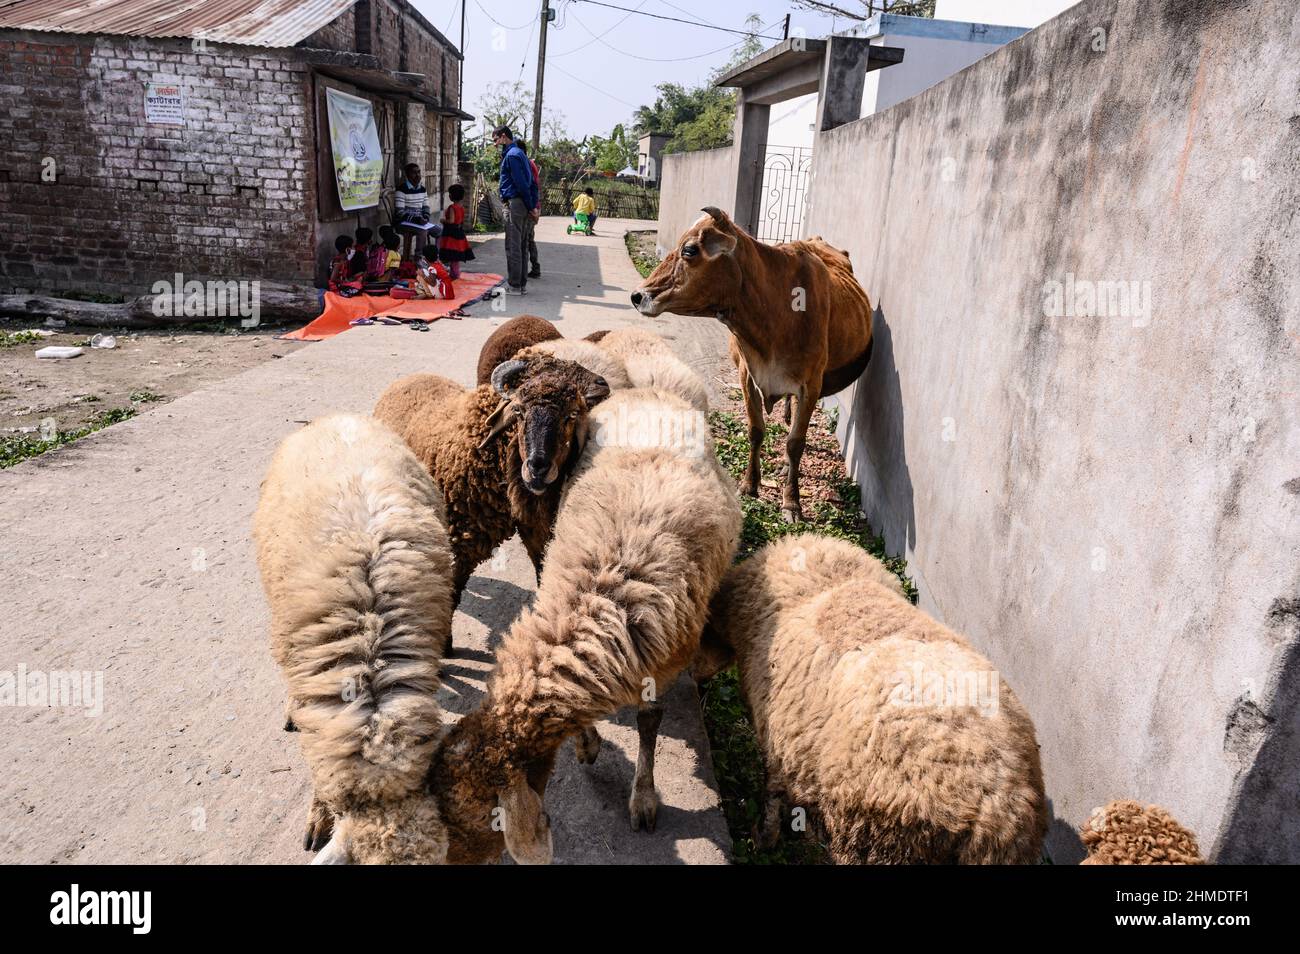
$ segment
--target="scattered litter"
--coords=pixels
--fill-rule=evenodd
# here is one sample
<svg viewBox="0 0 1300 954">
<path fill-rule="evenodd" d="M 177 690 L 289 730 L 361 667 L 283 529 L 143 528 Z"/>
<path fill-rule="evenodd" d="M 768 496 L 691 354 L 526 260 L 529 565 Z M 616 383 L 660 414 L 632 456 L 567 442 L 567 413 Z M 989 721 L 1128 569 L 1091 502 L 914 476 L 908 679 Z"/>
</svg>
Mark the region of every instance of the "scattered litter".
<svg viewBox="0 0 1300 954">
<path fill-rule="evenodd" d="M 116 348 L 117 343 L 114 336 L 99 333 L 93 336 L 90 340 L 90 347 L 98 349 L 111 349 Z"/>
<path fill-rule="evenodd" d="M 48 346 L 35 352 L 35 356 L 38 358 L 61 359 L 78 357 L 84 353 L 82 347 L 60 346 Z"/>
</svg>

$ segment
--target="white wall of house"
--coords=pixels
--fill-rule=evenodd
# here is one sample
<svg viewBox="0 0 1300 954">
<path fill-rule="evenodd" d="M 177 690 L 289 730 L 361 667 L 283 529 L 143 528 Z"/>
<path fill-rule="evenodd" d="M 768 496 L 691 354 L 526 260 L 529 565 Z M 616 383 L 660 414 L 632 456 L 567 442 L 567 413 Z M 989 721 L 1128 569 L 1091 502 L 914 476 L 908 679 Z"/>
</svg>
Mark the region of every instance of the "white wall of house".
<svg viewBox="0 0 1300 954">
<path fill-rule="evenodd" d="M 1076 4 L 1079 0 L 937 0 L 935 14 L 936 19 L 943 19 L 1033 28 Z"/>
<path fill-rule="evenodd" d="M 814 140 L 818 93 L 812 93 L 776 104 L 771 107 L 769 119 L 767 142 L 773 145 L 811 148 Z"/>
<path fill-rule="evenodd" d="M 888 108 L 931 87 L 1027 32 L 1025 27 L 878 14 L 848 33 L 868 38 L 875 45 L 902 47 L 906 52 L 901 63 L 867 74 L 860 116 L 867 116 Z"/>
</svg>

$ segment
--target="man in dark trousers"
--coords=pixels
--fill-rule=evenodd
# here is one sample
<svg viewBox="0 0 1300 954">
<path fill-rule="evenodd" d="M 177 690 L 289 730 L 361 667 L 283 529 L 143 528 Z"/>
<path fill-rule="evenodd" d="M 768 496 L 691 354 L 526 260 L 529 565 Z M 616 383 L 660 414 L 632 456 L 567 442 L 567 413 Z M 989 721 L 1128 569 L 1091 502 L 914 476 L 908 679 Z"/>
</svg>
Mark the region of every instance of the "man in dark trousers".
<svg viewBox="0 0 1300 954">
<path fill-rule="evenodd" d="M 494 132 L 492 141 L 503 149 L 500 171 L 499 191 L 506 211 L 507 294 L 522 295 L 526 293 L 528 262 L 527 244 L 529 228 L 537 219 L 538 194 L 537 188 L 527 156 L 515 141 L 509 126 L 499 126 Z"/>
</svg>

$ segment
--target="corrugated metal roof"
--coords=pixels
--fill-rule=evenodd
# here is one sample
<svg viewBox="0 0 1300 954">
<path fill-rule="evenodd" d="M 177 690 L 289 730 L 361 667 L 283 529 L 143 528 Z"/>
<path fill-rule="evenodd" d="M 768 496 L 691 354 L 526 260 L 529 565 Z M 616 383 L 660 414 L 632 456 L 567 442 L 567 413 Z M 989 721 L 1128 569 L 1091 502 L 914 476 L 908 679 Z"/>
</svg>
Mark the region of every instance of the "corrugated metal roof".
<svg viewBox="0 0 1300 954">
<path fill-rule="evenodd" d="M 356 0 L 0 0 L 0 28 L 87 34 L 103 34 L 152 37 L 201 37 L 216 42 L 267 47 L 291 47 L 325 26 L 352 7 Z"/>
</svg>

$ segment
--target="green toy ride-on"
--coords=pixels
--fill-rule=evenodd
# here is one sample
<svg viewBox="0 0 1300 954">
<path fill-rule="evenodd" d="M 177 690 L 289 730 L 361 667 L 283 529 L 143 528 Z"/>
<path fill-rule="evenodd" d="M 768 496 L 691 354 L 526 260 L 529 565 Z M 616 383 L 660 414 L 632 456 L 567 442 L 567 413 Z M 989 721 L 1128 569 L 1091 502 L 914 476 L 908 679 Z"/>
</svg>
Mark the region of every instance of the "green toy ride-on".
<svg viewBox="0 0 1300 954">
<path fill-rule="evenodd" d="M 575 215 L 576 222 L 568 225 L 566 230 L 566 234 L 573 234 L 575 231 L 590 236 L 594 234 L 588 213 L 578 212 Z"/>
</svg>

